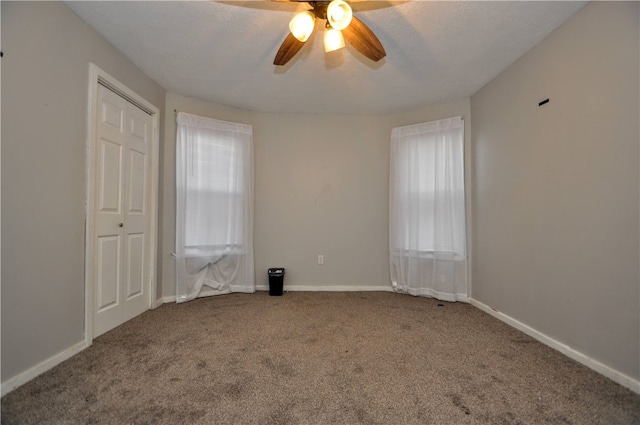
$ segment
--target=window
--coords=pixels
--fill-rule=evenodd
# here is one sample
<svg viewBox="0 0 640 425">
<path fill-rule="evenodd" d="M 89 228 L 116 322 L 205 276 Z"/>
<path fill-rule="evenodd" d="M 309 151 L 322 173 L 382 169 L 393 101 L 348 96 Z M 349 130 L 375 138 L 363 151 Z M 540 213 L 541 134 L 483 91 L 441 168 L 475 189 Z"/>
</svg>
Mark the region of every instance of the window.
<svg viewBox="0 0 640 425">
<path fill-rule="evenodd" d="M 179 112 L 177 116 L 176 159 L 176 290 L 178 303 L 197 297 L 204 284 L 221 293 L 232 292 L 251 292 L 255 290 L 252 229 L 253 223 L 253 192 L 252 129 L 251 125 L 231 123 Z"/>
<path fill-rule="evenodd" d="M 241 149 L 231 136 L 206 132 L 195 138 L 188 148 L 186 184 L 185 225 L 185 242 L 187 248 L 206 247 L 213 249 L 222 249 L 242 245 L 244 229 L 241 223 L 237 223 L 233 215 L 244 209 L 242 163 L 243 159 Z M 202 224 L 208 222 L 207 231 L 203 231 Z"/>
<path fill-rule="evenodd" d="M 464 169 L 463 120 L 457 118 L 397 128 L 392 131 L 391 163 L 392 207 L 396 220 L 392 223 L 393 233 L 392 245 L 394 249 L 416 251 L 421 253 L 452 252 L 459 256 L 465 256 Z"/>
<path fill-rule="evenodd" d="M 392 129 L 391 138 L 390 188 L 390 257 L 392 284 L 399 291 L 451 300 L 466 299 L 466 240 L 464 174 L 464 123 L 461 117 L 448 119 Z"/>
</svg>

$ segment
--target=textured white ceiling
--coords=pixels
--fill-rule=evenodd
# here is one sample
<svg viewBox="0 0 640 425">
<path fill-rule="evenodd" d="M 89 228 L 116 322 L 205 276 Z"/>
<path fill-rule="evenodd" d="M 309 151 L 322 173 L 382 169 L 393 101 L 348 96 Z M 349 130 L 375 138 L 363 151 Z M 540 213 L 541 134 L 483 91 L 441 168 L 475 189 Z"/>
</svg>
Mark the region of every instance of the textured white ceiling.
<svg viewBox="0 0 640 425">
<path fill-rule="evenodd" d="M 380 114 L 413 110 L 433 104 L 468 98 L 583 7 L 586 2 L 542 2 L 538 1 L 494 2 L 472 1 L 463 2 L 397 1 L 353 3 L 355 14 L 374 31 L 386 49 L 387 56 L 378 63 L 372 62 L 351 47 L 327 54 L 323 50 L 321 25 L 299 53 L 284 68 L 272 65 L 277 49 L 288 33 L 288 23 L 298 10 L 305 10 L 306 3 L 283 3 L 267 1 L 161 1 L 114 2 L 73 1 L 65 3 L 142 70 L 168 91 L 216 103 L 250 110 L 276 112 Z"/>
</svg>

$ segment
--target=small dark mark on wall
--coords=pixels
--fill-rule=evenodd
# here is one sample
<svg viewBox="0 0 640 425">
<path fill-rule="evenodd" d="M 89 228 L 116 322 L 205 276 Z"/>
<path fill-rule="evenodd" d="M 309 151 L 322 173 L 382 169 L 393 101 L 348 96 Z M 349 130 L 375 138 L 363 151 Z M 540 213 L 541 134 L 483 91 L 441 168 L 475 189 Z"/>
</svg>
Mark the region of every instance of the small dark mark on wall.
<svg viewBox="0 0 640 425">
<path fill-rule="evenodd" d="M 0 58 L 4 57 L 3 56 L 3 52 L 1 50 L 0 52 Z"/>
<path fill-rule="evenodd" d="M 541 106 L 549 102 L 549 99 L 548 98 L 540 102 L 539 103 L 538 105 Z"/>
</svg>

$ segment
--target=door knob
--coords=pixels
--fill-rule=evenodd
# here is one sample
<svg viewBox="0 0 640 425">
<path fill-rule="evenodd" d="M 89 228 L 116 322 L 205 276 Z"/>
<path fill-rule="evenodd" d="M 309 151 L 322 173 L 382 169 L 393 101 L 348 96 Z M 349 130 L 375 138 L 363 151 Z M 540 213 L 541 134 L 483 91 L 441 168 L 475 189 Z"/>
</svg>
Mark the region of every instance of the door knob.
<svg viewBox="0 0 640 425">
<path fill-rule="evenodd" d="M 123 227 L 124 224 L 123 223 L 119 223 L 118 225 L 119 227 Z"/>
</svg>

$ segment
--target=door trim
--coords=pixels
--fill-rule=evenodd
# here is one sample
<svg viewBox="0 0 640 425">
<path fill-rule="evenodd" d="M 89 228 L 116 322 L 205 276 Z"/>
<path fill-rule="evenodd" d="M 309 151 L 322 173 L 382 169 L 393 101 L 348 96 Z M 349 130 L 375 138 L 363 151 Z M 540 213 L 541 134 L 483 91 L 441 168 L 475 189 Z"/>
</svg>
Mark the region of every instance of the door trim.
<svg viewBox="0 0 640 425">
<path fill-rule="evenodd" d="M 152 117 L 151 163 L 152 185 L 151 183 L 150 239 L 148 292 L 149 296 L 148 304 L 150 310 L 160 305 L 162 301 L 156 299 L 157 278 L 156 271 L 157 247 L 157 233 L 159 148 L 159 126 L 160 110 L 155 106 L 91 62 L 89 72 L 87 131 L 85 160 L 86 164 L 85 189 L 86 196 L 85 201 L 85 311 L 84 336 L 85 341 L 89 346 L 93 340 L 93 324 L 95 311 L 95 304 L 94 260 L 95 256 L 93 240 L 95 236 L 95 218 L 93 212 L 96 201 L 93 189 L 95 183 L 97 166 L 95 162 L 94 147 L 96 145 L 98 112 L 97 104 L 98 100 L 98 84 L 102 85 L 113 91 L 147 113 Z"/>
</svg>

